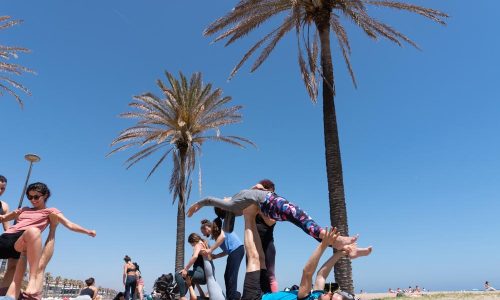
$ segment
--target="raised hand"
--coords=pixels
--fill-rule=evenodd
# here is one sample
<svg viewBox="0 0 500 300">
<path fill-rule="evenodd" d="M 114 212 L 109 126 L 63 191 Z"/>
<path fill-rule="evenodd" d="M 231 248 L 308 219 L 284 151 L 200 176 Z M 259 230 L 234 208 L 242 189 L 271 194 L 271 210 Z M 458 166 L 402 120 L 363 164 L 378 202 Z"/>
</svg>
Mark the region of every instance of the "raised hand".
<svg viewBox="0 0 500 300">
<path fill-rule="evenodd" d="M 329 227 L 325 228 L 325 234 L 323 238 L 321 243 L 326 246 L 332 245 L 336 240 L 339 236 L 340 234 L 338 233 L 336 228 L 327 228 Z"/>
</svg>

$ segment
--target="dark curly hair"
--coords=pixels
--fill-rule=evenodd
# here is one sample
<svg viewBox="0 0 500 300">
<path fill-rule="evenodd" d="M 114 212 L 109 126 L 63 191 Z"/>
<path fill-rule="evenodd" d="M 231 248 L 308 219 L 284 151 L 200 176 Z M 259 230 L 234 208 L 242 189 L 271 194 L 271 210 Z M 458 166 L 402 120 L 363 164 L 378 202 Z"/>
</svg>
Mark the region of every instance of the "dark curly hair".
<svg viewBox="0 0 500 300">
<path fill-rule="evenodd" d="M 51 194 L 51 193 L 47 185 L 43 183 L 39 182 L 36 182 L 29 185 L 26 190 L 26 196 L 29 196 L 29 192 L 31 191 L 35 191 L 41 193 L 44 197 L 45 195 L 45 203 L 48 200 Z"/>
</svg>

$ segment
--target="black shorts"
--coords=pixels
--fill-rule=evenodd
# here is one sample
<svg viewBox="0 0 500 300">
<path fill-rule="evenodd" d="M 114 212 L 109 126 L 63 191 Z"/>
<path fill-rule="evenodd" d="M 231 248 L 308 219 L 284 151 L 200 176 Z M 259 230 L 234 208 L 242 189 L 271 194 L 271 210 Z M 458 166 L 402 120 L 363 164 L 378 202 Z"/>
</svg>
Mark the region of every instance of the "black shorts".
<svg viewBox="0 0 500 300">
<path fill-rule="evenodd" d="M 243 291 L 243 294 L 241 300 L 260 300 L 262 296 L 261 283 L 261 272 L 259 269 L 258 271 L 248 272 L 245 275 Z"/>
<path fill-rule="evenodd" d="M 10 258 L 19 259 L 20 255 L 21 254 L 14 249 L 14 245 L 19 238 L 24 232 L 25 231 L 19 231 L 21 232 L 11 233 L 3 233 L 0 237 L 0 258 L 2 259 L 6 259 Z"/>
</svg>

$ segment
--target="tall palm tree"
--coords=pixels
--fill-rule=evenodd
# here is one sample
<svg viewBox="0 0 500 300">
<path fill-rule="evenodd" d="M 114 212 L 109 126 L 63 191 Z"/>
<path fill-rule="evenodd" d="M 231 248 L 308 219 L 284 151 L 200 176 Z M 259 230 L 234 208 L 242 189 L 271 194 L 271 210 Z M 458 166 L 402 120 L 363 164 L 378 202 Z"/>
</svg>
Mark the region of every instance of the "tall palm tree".
<svg viewBox="0 0 500 300">
<path fill-rule="evenodd" d="M 208 35 L 219 34 L 214 41 L 227 39 L 226 46 L 242 38 L 265 22 L 278 15 L 284 16 L 281 23 L 251 47 L 232 71 L 230 77 L 234 76 L 238 70 L 259 48 L 264 47 L 250 70 L 255 71 L 266 60 L 277 44 L 288 32 L 294 30 L 297 38 L 298 61 L 302 77 L 307 90 L 313 102 L 317 101 L 319 82 L 322 78 L 323 116 L 324 138 L 331 225 L 336 227 L 342 235 L 348 235 L 348 227 L 340 149 L 334 101 L 335 89 L 332 57 L 330 47 L 330 34 L 334 33 L 351 77 L 356 87 L 356 82 L 350 60 L 351 49 L 348 36 L 341 19 L 349 20 L 362 29 L 372 39 L 385 38 L 401 46 L 404 42 L 417 47 L 413 41 L 395 29 L 371 16 L 368 12 L 368 7 L 383 7 L 416 13 L 444 25 L 444 19 L 448 15 L 436 10 L 406 3 L 388 0 L 241 0 L 231 11 L 208 26 L 203 34 Z M 344 290 L 354 291 L 350 261 L 344 258 L 335 266 L 335 279 Z"/>
<path fill-rule="evenodd" d="M 173 166 L 170 182 L 170 191 L 173 195 L 173 204 L 177 199 L 177 222 L 175 270 L 183 269 L 184 259 L 185 215 L 185 206 L 189 197 L 192 183 L 191 175 L 196 163 L 196 156 L 200 154 L 203 143 L 209 140 L 225 142 L 241 147 L 254 143 L 242 137 L 221 135 L 219 128 L 226 125 L 240 122 L 241 118 L 239 112 L 241 106 L 224 107 L 232 100 L 229 96 L 222 97 L 222 89 L 212 90 L 212 84 L 203 84 L 201 73 L 194 73 L 189 81 L 181 72 L 179 81 L 172 74 L 165 72 L 170 86 L 166 86 L 163 81 L 157 79 L 157 84 L 163 95 L 159 97 L 151 93 L 135 96 L 133 101 L 128 105 L 137 111 L 123 113 L 121 117 L 138 119 L 137 124 L 121 132 L 117 138 L 112 142 L 112 146 L 123 143 L 107 155 L 135 146 L 142 148 L 127 160 L 128 168 L 159 150 L 162 154 L 150 172 L 148 178 L 153 174 L 168 155 L 172 152 Z"/>
<path fill-rule="evenodd" d="M 10 59 L 17 59 L 20 52 L 21 53 L 27 53 L 31 51 L 26 48 L 14 46 L 8 46 L 0 45 L 0 73 L 14 75 L 20 75 L 23 73 L 35 73 L 30 69 L 17 64 L 6 62 Z M 0 96 L 7 93 L 14 97 L 21 107 L 23 107 L 23 102 L 20 96 L 16 93 L 15 89 L 20 90 L 26 94 L 31 96 L 31 93 L 28 89 L 18 82 L 10 78 L 6 75 L 0 75 Z M 11 20 L 11 16 L 0 16 L 0 30 L 9 28 L 22 22 L 22 20 Z"/>
</svg>

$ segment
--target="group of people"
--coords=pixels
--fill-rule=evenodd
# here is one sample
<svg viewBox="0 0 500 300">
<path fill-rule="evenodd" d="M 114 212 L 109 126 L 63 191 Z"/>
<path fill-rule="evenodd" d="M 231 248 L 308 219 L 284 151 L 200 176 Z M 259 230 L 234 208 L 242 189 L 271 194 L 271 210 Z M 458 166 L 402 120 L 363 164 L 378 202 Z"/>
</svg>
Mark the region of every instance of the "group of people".
<svg viewBox="0 0 500 300">
<path fill-rule="evenodd" d="M 249 189 L 241 191 L 232 197 L 223 199 L 208 197 L 193 204 L 186 213 L 190 217 L 204 206 L 213 206 L 217 217 L 212 221 L 202 219 L 200 231 L 202 235 L 215 241 L 211 246 L 197 233 L 190 233 L 188 241 L 193 248 L 193 254 L 184 268 L 176 273 L 175 278 L 179 288 L 181 300 L 187 300 L 186 294 L 189 290 L 190 300 L 198 299 L 193 287 L 206 284 L 210 299 L 215 300 L 270 300 L 286 298 L 284 300 L 307 299 L 327 300 L 348 298 L 348 294 L 341 291 L 333 284 L 325 284 L 328 275 L 337 261 L 345 256 L 351 259 L 371 254 L 372 247 L 362 248 L 357 246 L 357 236 L 351 237 L 340 236 L 335 228 L 321 227 L 301 208 L 275 193 L 275 184 L 270 180 L 264 179 Z M 275 272 L 274 228 L 277 221 L 288 221 L 299 227 L 307 234 L 319 241 L 319 245 L 315 249 L 304 267 L 300 283 L 297 289 L 286 291 L 278 291 L 278 283 Z M 214 274 L 213 259 L 228 256 L 224 276 L 226 291 L 225 295 L 213 276 Z M 246 251 L 247 262 L 243 293 L 237 291 L 238 270 Z M 243 244 L 233 230 L 235 216 L 243 216 L 245 224 Z M 314 283 L 312 279 L 320 258 L 328 247 L 335 248 L 334 254 L 319 268 Z M 200 296 L 205 297 L 204 293 L 200 288 Z M 214 253 L 217 248 L 223 251 Z"/>
<path fill-rule="evenodd" d="M 123 293 L 123 297 L 128 300 L 131 299 L 136 299 L 143 300 L 144 296 L 144 281 L 142 277 L 139 265 L 135 262 L 132 262 L 131 258 L 126 254 L 124 258 L 125 263 L 123 269 L 123 284 L 125 288 L 125 292 Z"/>
<path fill-rule="evenodd" d="M 46 206 L 51 194 L 47 185 L 41 182 L 37 182 L 29 185 L 26 189 L 26 196 L 31 205 L 10 211 L 8 204 L 4 201 L 0 201 L 0 221 L 3 225 L 4 233 L 0 235 L 0 259 L 8 259 L 6 272 L 0 284 L 0 300 L 6 300 L 25 299 L 40 300 L 42 296 L 44 272 L 54 252 L 55 232 L 59 222 L 72 231 L 95 237 L 97 231 L 87 229 L 69 220 L 56 208 Z M 21 284 L 28 264 L 29 266 L 29 279 L 25 289 L 21 294 Z M 7 187 L 7 178 L 0 174 L 0 196 L 4 193 Z M 41 233 L 49 226 L 49 234 L 43 248 L 42 246 Z"/>
</svg>

